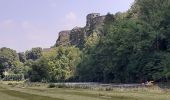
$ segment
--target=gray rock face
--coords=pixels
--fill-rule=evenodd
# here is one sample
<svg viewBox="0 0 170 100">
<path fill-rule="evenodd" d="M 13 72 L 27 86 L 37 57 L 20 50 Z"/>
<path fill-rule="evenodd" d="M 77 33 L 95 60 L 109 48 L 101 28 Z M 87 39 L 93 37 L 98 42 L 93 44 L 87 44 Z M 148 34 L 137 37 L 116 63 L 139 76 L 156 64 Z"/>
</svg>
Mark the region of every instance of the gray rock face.
<svg viewBox="0 0 170 100">
<path fill-rule="evenodd" d="M 88 14 L 86 17 L 86 21 L 87 19 L 86 23 L 86 27 L 90 27 L 93 21 L 93 19 L 100 16 L 100 13 L 90 13 L 92 14 Z"/>
<path fill-rule="evenodd" d="M 66 46 L 70 44 L 70 30 L 67 30 L 59 32 L 59 36 L 56 42 L 56 46 L 57 46 L 61 45 Z"/>
<path fill-rule="evenodd" d="M 102 35 L 103 26 L 104 24 L 105 16 L 100 16 L 100 13 L 90 13 L 92 14 L 88 14 L 86 17 L 86 26 L 82 28 L 80 27 L 76 27 L 71 30 L 68 30 L 59 32 L 59 37 L 57 41 L 56 42 L 56 46 L 62 45 L 65 46 L 70 45 L 74 45 L 78 47 L 81 47 L 84 42 L 85 38 L 89 36 L 94 32 L 95 32 L 99 35 Z"/>
<path fill-rule="evenodd" d="M 85 28 L 76 27 L 72 29 L 71 32 L 70 37 L 70 41 L 71 45 L 75 45 L 79 47 L 84 43 L 84 39 L 85 35 L 84 32 L 85 34 L 84 29 Z"/>
<path fill-rule="evenodd" d="M 100 35 L 102 34 L 103 27 L 105 18 L 105 16 L 99 16 L 95 17 L 92 19 L 91 20 L 90 26 L 87 26 L 85 27 L 86 31 L 86 35 L 89 36 L 90 36 L 91 33 L 95 32 Z"/>
</svg>

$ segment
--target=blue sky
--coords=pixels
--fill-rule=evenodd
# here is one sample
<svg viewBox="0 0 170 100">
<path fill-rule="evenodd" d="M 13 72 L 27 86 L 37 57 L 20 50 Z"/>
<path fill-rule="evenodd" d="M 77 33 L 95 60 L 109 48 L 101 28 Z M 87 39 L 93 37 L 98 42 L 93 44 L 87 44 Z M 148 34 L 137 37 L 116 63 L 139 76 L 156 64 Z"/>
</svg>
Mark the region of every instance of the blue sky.
<svg viewBox="0 0 170 100">
<path fill-rule="evenodd" d="M 33 47 L 40 47 L 47 48 L 55 44 L 56 39 L 57 40 L 58 36 L 58 32 L 62 30 L 66 30 L 74 28 L 76 26 L 85 26 L 86 20 L 86 15 L 93 12 L 100 13 L 103 15 L 107 14 L 108 12 L 112 13 L 121 12 L 127 11 L 130 7 L 134 1 L 135 0 L 0 0 L 0 47 L 8 47 L 16 50 L 20 52 L 31 49 Z"/>
</svg>

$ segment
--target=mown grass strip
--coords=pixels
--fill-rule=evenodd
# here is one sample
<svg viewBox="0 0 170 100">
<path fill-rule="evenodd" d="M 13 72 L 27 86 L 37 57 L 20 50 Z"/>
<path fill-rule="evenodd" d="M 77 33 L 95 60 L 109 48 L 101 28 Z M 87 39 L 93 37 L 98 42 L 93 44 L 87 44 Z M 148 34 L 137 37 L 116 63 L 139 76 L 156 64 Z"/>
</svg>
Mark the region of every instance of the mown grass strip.
<svg viewBox="0 0 170 100">
<path fill-rule="evenodd" d="M 91 94 L 89 93 L 83 92 L 79 92 L 75 91 L 77 92 L 71 91 L 67 92 L 69 91 L 67 91 L 62 92 L 68 94 L 72 95 L 76 95 L 90 97 L 103 99 L 110 100 L 140 100 L 138 99 L 133 97 L 123 96 L 119 95 L 121 96 L 115 96 L 111 95 L 113 96 L 106 95 L 102 93 Z"/>
<path fill-rule="evenodd" d="M 12 90 L 7 90 L 3 89 L 5 90 L 0 90 L 0 92 L 1 92 L 10 96 L 21 98 L 25 100 L 65 100 L 63 99 L 57 98 L 53 98 L 51 97 L 38 95 L 26 93 L 21 92 Z"/>
<path fill-rule="evenodd" d="M 116 95 L 111 94 L 113 95 L 107 95 L 102 92 L 99 92 L 95 91 L 95 93 L 90 93 L 83 91 L 85 90 L 79 89 L 69 89 L 65 88 L 59 89 L 46 89 L 48 90 L 36 89 L 30 88 L 28 89 L 33 90 L 41 92 L 49 91 L 49 93 L 57 93 L 69 95 L 73 95 L 77 96 L 75 95 L 80 96 L 87 97 L 96 98 L 108 100 L 142 100 L 139 98 L 132 97 L 128 96 Z M 68 90 L 65 90 L 66 89 Z M 52 90 L 54 91 L 51 91 Z"/>
</svg>

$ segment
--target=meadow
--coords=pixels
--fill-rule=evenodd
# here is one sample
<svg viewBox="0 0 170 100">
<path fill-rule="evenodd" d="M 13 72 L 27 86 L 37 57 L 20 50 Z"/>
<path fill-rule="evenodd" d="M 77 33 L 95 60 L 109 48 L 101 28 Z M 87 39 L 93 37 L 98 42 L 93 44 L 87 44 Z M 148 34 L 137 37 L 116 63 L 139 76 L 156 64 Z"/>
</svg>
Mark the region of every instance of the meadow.
<svg viewBox="0 0 170 100">
<path fill-rule="evenodd" d="M 7 84 L 1 83 L 0 88 L 0 100 L 169 100 L 170 98 L 170 91 L 167 89 L 161 89 L 157 87 L 145 88 L 127 88 L 129 89 L 123 88 L 116 88 L 112 90 L 93 89 L 89 89 L 73 88 L 66 88 L 62 87 L 58 88 L 48 88 L 48 85 L 46 84 L 39 84 L 29 85 L 24 84 L 8 83 Z"/>
</svg>

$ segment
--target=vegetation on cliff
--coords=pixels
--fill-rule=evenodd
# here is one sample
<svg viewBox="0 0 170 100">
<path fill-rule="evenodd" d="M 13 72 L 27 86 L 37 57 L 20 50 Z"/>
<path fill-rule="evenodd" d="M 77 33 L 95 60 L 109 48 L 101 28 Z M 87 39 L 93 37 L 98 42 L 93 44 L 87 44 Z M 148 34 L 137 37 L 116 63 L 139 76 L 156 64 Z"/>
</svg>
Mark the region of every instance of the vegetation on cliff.
<svg viewBox="0 0 170 100">
<path fill-rule="evenodd" d="M 0 53 L 0 73 L 3 79 L 3 71 L 5 70 L 11 73 L 23 73 L 27 79 L 28 78 L 32 81 L 50 81 L 54 82 L 63 81 L 76 81 L 99 82 L 116 82 L 120 83 L 139 82 L 143 82 L 148 80 L 161 81 L 170 81 L 170 33 L 170 20 L 169 22 L 170 14 L 170 0 L 136 0 L 132 6 L 128 11 L 123 13 L 109 14 L 105 16 L 101 16 L 97 13 L 93 14 L 89 14 L 87 17 L 87 25 L 82 28 L 75 28 L 70 31 L 64 31 L 60 32 L 59 37 L 54 47 L 47 51 L 44 51 L 40 48 L 34 48 L 31 50 L 24 53 L 20 53 L 18 54 L 13 50 L 6 48 L 1 48 Z"/>
</svg>

